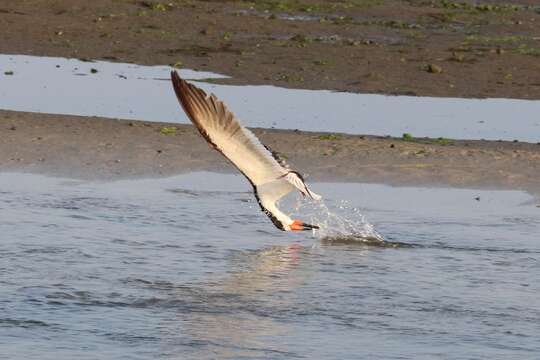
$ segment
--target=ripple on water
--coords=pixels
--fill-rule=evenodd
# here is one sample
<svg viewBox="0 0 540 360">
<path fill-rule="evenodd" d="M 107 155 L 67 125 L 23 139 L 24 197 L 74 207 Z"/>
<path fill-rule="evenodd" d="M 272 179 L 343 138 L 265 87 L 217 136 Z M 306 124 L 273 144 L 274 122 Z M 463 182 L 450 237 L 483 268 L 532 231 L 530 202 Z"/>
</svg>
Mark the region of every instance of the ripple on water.
<svg viewBox="0 0 540 360">
<path fill-rule="evenodd" d="M 534 358 L 540 351 L 537 339 L 540 320 L 539 285 L 540 269 L 539 222 L 519 220 L 533 219 L 539 214 L 535 205 L 523 205 L 529 197 L 521 192 L 469 192 L 465 190 L 395 188 L 373 185 L 345 184 L 313 184 L 316 191 L 324 194 L 328 213 L 314 205 L 282 204 L 327 228 L 320 232 L 286 233 L 276 231 L 255 204 L 236 201 L 250 187 L 239 177 L 214 174 L 187 175 L 174 178 L 67 185 L 64 181 L 25 174 L 12 177 L 0 173 L 0 215 L 0 352 L 10 358 L 61 359 L 84 358 L 259 358 L 282 359 L 294 357 L 336 359 L 353 358 L 361 354 L 369 359 L 436 358 L 454 353 L 459 358 L 499 359 L 508 358 Z M 369 236 L 367 223 L 386 237 Z M 490 203 L 473 201 L 479 194 Z M 169 189 L 187 189 L 171 196 Z M 88 220 L 68 215 L 84 215 Z"/>
<path fill-rule="evenodd" d="M 320 239 L 321 243 L 327 245 L 346 245 L 361 246 L 379 248 L 412 248 L 417 246 L 417 245 L 406 243 L 401 242 L 389 241 L 375 237 L 368 237 L 361 235 L 336 235 L 334 236 L 327 236 Z"/>
<path fill-rule="evenodd" d="M 19 319 L 5 318 L 0 318 L 0 327 L 13 327 L 28 328 L 43 327 L 47 327 L 52 326 L 45 322 L 36 320 Z"/>
</svg>

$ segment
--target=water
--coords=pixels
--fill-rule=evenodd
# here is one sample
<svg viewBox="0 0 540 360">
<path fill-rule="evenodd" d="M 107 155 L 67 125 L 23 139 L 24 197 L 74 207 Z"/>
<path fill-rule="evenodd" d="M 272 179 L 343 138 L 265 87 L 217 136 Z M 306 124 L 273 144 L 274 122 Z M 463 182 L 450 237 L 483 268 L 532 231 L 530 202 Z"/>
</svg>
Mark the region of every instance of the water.
<svg viewBox="0 0 540 360">
<path fill-rule="evenodd" d="M 540 142 L 540 101 L 533 101 L 509 99 L 464 99 L 396 96 L 288 89 L 269 86 L 225 86 L 198 82 L 197 85 L 209 92 L 213 92 L 227 103 L 246 126 L 267 128 L 300 129 L 308 131 L 318 131 L 401 136 L 404 132 L 420 137 L 424 136 L 466 139 L 518 140 L 532 142 Z M 92 63 L 69 59 L 17 55 L 0 55 L 0 109 L 143 120 L 187 123 L 188 119 L 181 110 L 171 88 L 169 78 L 170 68 L 165 66 L 141 66 L 129 64 L 98 62 Z M 187 78 L 194 79 L 223 77 L 217 74 L 185 71 L 180 73 Z M 14 75 L 3 75 L 11 70 Z"/>
<path fill-rule="evenodd" d="M 298 359 L 536 359 L 540 351 L 540 303 L 537 298 L 540 291 L 540 218 L 537 200 L 524 192 L 407 188 L 395 188 L 383 185 L 315 183 L 313 187 L 332 211 L 352 221 L 361 213 L 390 241 L 411 245 L 388 248 L 351 243 L 330 244 L 309 233 L 285 233 L 277 231 L 254 202 L 247 182 L 240 176 L 203 173 L 160 179 L 122 181 L 101 183 L 50 178 L 36 175 L 2 173 L 0 177 L 0 359 L 212 359 Z M 298 206 L 313 221 L 329 218 L 317 213 L 315 204 Z M 339 228 L 339 223 L 331 219 L 324 224 Z M 293 198 L 287 206 L 296 206 Z"/>
</svg>

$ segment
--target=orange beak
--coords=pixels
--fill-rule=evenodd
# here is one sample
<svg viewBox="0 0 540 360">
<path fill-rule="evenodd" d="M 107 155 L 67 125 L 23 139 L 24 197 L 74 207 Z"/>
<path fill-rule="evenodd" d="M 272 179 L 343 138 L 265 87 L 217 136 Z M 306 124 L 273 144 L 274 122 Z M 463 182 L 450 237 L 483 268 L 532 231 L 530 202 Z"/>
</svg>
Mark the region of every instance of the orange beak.
<svg viewBox="0 0 540 360">
<path fill-rule="evenodd" d="M 302 231 L 314 229 L 319 229 L 319 226 L 308 224 L 298 220 L 294 220 L 292 224 L 290 225 L 289 226 L 292 231 Z"/>
</svg>

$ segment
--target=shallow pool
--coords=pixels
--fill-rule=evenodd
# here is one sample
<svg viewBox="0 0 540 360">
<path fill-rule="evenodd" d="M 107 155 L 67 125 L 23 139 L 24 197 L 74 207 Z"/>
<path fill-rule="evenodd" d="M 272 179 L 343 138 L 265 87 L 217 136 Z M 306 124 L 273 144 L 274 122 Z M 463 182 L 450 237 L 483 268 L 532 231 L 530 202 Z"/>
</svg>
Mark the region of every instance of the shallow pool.
<svg viewBox="0 0 540 360">
<path fill-rule="evenodd" d="M 228 104 L 230 108 L 246 126 L 346 133 L 401 136 L 406 132 L 418 137 L 426 136 L 465 139 L 517 140 L 540 143 L 540 101 L 505 99 L 466 99 L 376 95 L 339 92 L 287 89 L 270 86 L 229 86 L 198 82 L 197 86 L 214 93 Z M 83 61 L 71 59 L 14 55 L 0 55 L 0 109 L 35 112 L 107 117 L 140 120 L 189 123 L 178 104 L 169 81 L 171 68 L 167 66 L 143 66 L 131 64 Z M 224 76 L 211 73 L 182 70 L 181 75 L 188 79 L 220 78 Z"/>
<path fill-rule="evenodd" d="M 365 227 L 362 215 L 388 240 L 409 245 L 390 248 L 367 246 L 363 244 L 330 245 L 320 239 L 320 233 L 286 233 L 278 231 L 260 211 L 250 192 L 250 185 L 240 176 L 205 173 L 184 175 L 163 179 L 97 182 L 50 178 L 36 175 L 2 173 L 0 179 L 0 354 L 6 359 L 183 359 L 240 358 L 288 359 L 292 358 L 357 359 L 533 359 L 539 354 L 540 295 L 540 209 L 536 200 L 524 192 L 409 188 L 364 184 L 315 183 L 312 188 L 323 195 L 330 214 L 317 205 L 290 199 L 283 205 L 324 226 L 325 233 Z"/>
</svg>

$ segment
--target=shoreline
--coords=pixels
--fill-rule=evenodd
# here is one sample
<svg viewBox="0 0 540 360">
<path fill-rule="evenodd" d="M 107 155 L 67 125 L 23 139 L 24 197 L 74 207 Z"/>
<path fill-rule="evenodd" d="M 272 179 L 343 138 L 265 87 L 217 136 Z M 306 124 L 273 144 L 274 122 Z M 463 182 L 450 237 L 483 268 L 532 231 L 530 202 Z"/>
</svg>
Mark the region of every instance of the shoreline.
<svg viewBox="0 0 540 360">
<path fill-rule="evenodd" d="M 418 186 L 514 190 L 522 190 L 538 196 L 540 192 L 540 145 L 521 142 L 414 138 L 408 139 L 362 135 L 354 135 L 257 128 L 252 130 L 263 143 L 280 154 L 291 167 L 306 175 L 308 181 L 380 183 L 395 186 Z M 91 180 L 109 180 L 147 177 L 162 177 L 197 171 L 208 171 L 233 173 L 237 170 L 217 152 L 211 149 L 192 125 L 126 120 L 19 112 L 0 110 L 0 172 L 27 172 L 53 176 Z"/>
<path fill-rule="evenodd" d="M 0 53 L 102 60 L 150 65 L 168 65 L 229 75 L 218 83 L 242 85 L 270 85 L 300 89 L 320 89 L 375 94 L 471 98 L 497 98 L 540 99 L 540 39 L 537 25 L 540 21 L 540 8 L 535 0 L 486 0 L 485 4 L 467 0 L 454 2 L 440 0 L 426 1 L 331 1 L 307 0 L 300 2 L 290 0 L 253 2 L 247 1 L 172 1 L 165 3 L 156 1 L 58 0 L 51 4 L 42 1 L 28 0 L 2 5 L 0 9 L 0 31 L 4 36 L 0 46 Z M 11 70 L 1 68 L 0 77 Z"/>
</svg>

